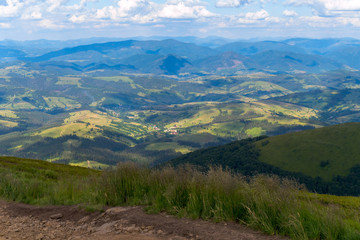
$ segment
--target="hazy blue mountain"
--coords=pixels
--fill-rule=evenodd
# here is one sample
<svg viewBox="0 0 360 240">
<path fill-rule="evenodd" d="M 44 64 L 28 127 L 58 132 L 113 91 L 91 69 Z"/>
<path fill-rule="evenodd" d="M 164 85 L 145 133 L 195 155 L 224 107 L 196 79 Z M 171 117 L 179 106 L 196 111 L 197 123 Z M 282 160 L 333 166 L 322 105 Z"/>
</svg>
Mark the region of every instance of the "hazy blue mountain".
<svg viewBox="0 0 360 240">
<path fill-rule="evenodd" d="M 36 40 L 18 41 L 6 39 L 2 41 L 0 41 L 0 45 L 20 50 L 25 52 L 29 56 L 37 56 L 42 55 L 49 52 L 54 51 L 60 50 L 64 48 L 75 47 L 81 45 L 86 45 L 98 43 L 104 43 L 125 40 L 127 39 L 111 38 L 102 38 L 98 37 L 96 38 L 76 39 L 63 41 L 59 40 L 48 40 L 44 39 Z"/>
<path fill-rule="evenodd" d="M 318 72 L 322 72 L 344 68 L 342 64 L 326 58 L 322 56 L 305 54 L 301 54 L 292 52 L 287 52 L 270 50 L 270 51 L 261 52 L 255 55 L 251 56 L 251 59 L 261 66 L 263 69 L 277 71 L 295 71 Z"/>
<path fill-rule="evenodd" d="M 283 41 L 283 42 L 289 45 L 297 47 L 302 48 L 308 52 L 306 53 L 317 54 L 323 54 L 329 51 L 333 48 L 337 48 L 337 47 L 345 45 L 350 44 L 360 43 L 360 41 L 355 39 L 350 38 L 338 39 L 317 39 L 297 38 L 292 38 L 294 39 L 290 39 Z"/>
<path fill-rule="evenodd" d="M 230 72 L 234 73 L 238 71 L 246 71 L 255 69 L 259 67 L 257 63 L 250 58 L 233 52 L 225 52 L 218 55 L 208 57 L 194 62 L 194 66 L 195 66 L 200 70 L 214 73 L 219 72 Z"/>
<path fill-rule="evenodd" d="M 83 45 L 70 48 L 66 48 L 56 51 L 47 53 L 38 57 L 24 58 L 25 61 L 38 62 L 51 60 L 62 57 L 60 60 L 69 61 L 69 60 L 88 59 L 94 61 L 100 58 L 100 54 L 104 58 L 114 59 L 115 58 L 120 59 L 140 54 L 156 54 L 165 55 L 172 54 L 185 57 L 191 59 L 196 59 L 203 58 L 207 56 L 215 54 L 213 49 L 198 46 L 190 43 L 185 43 L 169 39 L 170 40 L 156 41 L 139 41 L 131 40 L 116 42 L 101 43 L 88 45 Z M 94 53 L 98 53 L 98 56 L 93 57 Z M 75 53 L 77 56 L 73 57 Z"/>
<path fill-rule="evenodd" d="M 282 42 L 268 41 L 264 41 L 260 42 L 236 42 L 228 44 L 227 44 L 216 49 L 217 50 L 221 52 L 231 51 L 234 52 L 244 55 L 251 55 L 259 53 L 265 51 L 273 50 L 278 51 L 285 51 L 297 53 L 305 53 L 305 50 L 301 48 L 294 46 L 292 46 Z"/>
<path fill-rule="evenodd" d="M 249 72 L 269 72 L 273 73 L 282 72 L 294 73 L 294 71 L 316 73 L 344 69 L 360 69 L 360 64 L 358 60 L 360 56 L 360 41 L 355 39 L 307 39 L 299 38 L 280 41 L 265 41 L 255 42 L 245 41 L 226 43 L 231 40 L 215 37 L 204 38 L 188 37 L 179 37 L 182 41 L 172 39 L 156 40 L 132 40 L 105 42 L 107 38 L 58 41 L 43 40 L 19 42 L 7 40 L 2 42 L 8 44 L 0 48 L 0 58 L 3 63 L 16 60 L 20 60 L 26 62 L 38 70 L 40 66 L 48 68 L 68 71 L 83 72 L 102 69 L 113 70 L 128 73 L 145 73 L 174 75 L 183 73 L 199 75 L 216 73 L 230 76 L 238 71 Z M 56 48 L 67 45 L 71 46 L 41 54 L 47 49 Z M 93 42 L 100 41 L 98 43 L 75 45 L 79 43 Z M 31 44 L 35 50 L 29 51 Z M 41 53 L 34 57 L 35 52 Z M 220 44 L 226 44 L 219 47 Z"/>
<path fill-rule="evenodd" d="M 1 46 L 0 44 L 0 62 L 7 62 L 13 60 L 18 60 L 16 59 L 22 57 L 26 54 L 24 52 L 19 50 L 10 48 L 5 46 Z"/>
<path fill-rule="evenodd" d="M 37 62 L 46 61 L 59 57 L 64 56 L 66 55 L 71 57 L 73 54 L 81 52 L 84 53 L 91 51 L 99 52 L 100 53 L 104 53 L 107 51 L 114 49 L 119 49 L 124 48 L 131 47 L 134 42 L 134 41 L 130 40 L 129 41 L 113 42 L 104 43 L 87 45 L 83 45 L 71 48 L 66 48 L 56 51 L 47 53 L 43 55 L 36 57 L 24 58 L 24 60 L 32 62 Z M 87 57 L 85 53 L 82 57 Z"/>
<path fill-rule="evenodd" d="M 341 45 L 337 47 L 335 47 L 325 54 L 325 56 L 342 63 L 352 68 L 359 69 L 360 67 L 360 60 L 359 62 L 360 56 L 360 44 L 356 45 L 354 44 L 350 44 L 352 45 Z"/>
</svg>

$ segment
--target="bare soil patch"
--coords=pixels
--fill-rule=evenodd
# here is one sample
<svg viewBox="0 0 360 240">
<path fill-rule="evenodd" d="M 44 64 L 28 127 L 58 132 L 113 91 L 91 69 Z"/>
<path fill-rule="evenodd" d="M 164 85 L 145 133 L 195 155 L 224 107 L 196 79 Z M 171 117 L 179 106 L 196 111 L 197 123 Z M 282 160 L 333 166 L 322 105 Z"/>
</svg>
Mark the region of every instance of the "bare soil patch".
<svg viewBox="0 0 360 240">
<path fill-rule="evenodd" d="M 233 239 L 244 240 L 274 240 L 287 239 L 276 236 L 268 236 L 236 223 L 215 223 L 202 220 L 181 219 L 165 214 L 149 214 L 145 213 L 143 207 L 120 207 L 108 208 L 103 212 L 90 213 L 76 206 L 47 206 L 43 207 L 0 201 L 0 240 L 7 239 L 33 239 L 37 240 L 58 239 L 75 239 L 98 240 L 102 239 L 113 240 L 150 240 L 171 239 L 175 240 L 188 239 L 227 240 Z"/>
</svg>

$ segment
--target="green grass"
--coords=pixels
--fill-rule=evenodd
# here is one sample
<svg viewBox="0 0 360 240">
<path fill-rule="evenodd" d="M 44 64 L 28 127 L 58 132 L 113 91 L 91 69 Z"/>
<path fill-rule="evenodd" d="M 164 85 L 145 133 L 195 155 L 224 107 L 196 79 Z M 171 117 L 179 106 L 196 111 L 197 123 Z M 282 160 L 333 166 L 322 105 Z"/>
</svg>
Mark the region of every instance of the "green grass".
<svg viewBox="0 0 360 240">
<path fill-rule="evenodd" d="M 11 157 L 0 157 L 0 195 L 1 197 L 9 200 L 32 204 L 73 204 L 76 202 L 87 202 L 87 193 L 92 186 L 86 183 L 91 179 L 99 175 L 99 172 L 85 168 L 68 166 L 69 165 L 55 164 L 39 160 L 22 159 Z"/>
<path fill-rule="evenodd" d="M 188 134 L 180 136 L 179 136 L 175 138 L 177 141 L 186 141 L 201 144 L 205 144 L 213 142 L 217 142 L 217 137 L 213 135 L 209 134 Z"/>
<path fill-rule="evenodd" d="M 352 167 L 360 163 L 360 123 L 349 123 L 347 124 L 337 125 L 333 126 L 287 134 L 273 137 L 260 141 L 257 145 L 261 152 L 259 160 L 292 172 L 299 172 L 312 177 L 320 177 L 325 180 L 329 180 L 338 175 L 343 176 L 347 175 Z M 261 144 L 267 140 L 269 144 Z"/>
<path fill-rule="evenodd" d="M 0 120 L 0 126 L 8 127 L 9 128 L 13 128 L 18 126 L 18 124 L 19 123 L 5 120 Z"/>
<path fill-rule="evenodd" d="M 0 116 L 3 117 L 15 119 L 19 118 L 15 112 L 10 110 L 0 110 Z"/>
<path fill-rule="evenodd" d="M 118 82 L 120 81 L 128 84 L 134 89 L 136 89 L 138 87 L 142 88 L 142 87 L 134 83 L 134 81 L 130 78 L 126 76 L 112 76 L 110 77 L 94 77 L 94 79 L 106 81 L 111 82 Z"/>
<path fill-rule="evenodd" d="M 59 77 L 58 80 L 57 85 L 75 85 L 80 88 L 81 87 L 81 83 L 80 82 L 81 78 L 75 77 Z"/>
<path fill-rule="evenodd" d="M 71 99 L 66 98 L 62 97 L 43 97 L 47 104 L 50 109 L 55 108 L 65 108 L 69 110 L 72 109 L 81 107 L 81 104 Z"/>
<path fill-rule="evenodd" d="M 173 150 L 176 152 L 181 152 L 179 153 L 185 154 L 190 152 L 193 151 L 193 148 L 185 146 L 179 145 L 178 143 L 174 142 L 164 142 L 160 143 L 155 143 L 149 144 L 146 148 L 146 150 L 156 151 Z"/>
<path fill-rule="evenodd" d="M 65 119 L 62 125 L 53 127 L 47 128 L 35 133 L 34 135 L 39 135 L 45 137 L 49 137 L 56 138 L 68 135 L 76 135 L 80 137 L 88 138 L 92 139 L 98 136 L 102 136 L 102 130 L 105 128 L 110 129 L 113 131 L 118 132 L 125 135 L 136 138 L 140 138 L 146 136 L 148 129 L 146 126 L 139 123 L 133 122 L 126 122 L 119 118 L 113 117 L 106 113 L 103 113 L 96 111 L 83 110 L 85 111 L 81 111 L 71 112 L 69 117 Z"/>
<path fill-rule="evenodd" d="M 291 91 L 271 82 L 259 81 L 252 81 L 250 82 L 246 82 L 242 83 L 237 86 L 231 88 L 229 92 L 235 92 L 240 93 L 246 95 L 255 95 L 255 96 L 259 95 L 259 92 L 268 92 L 268 95 L 261 96 L 263 97 L 261 98 L 266 98 L 278 96 L 281 96 L 292 93 Z"/>
<path fill-rule="evenodd" d="M 0 196 L 6 199 L 35 204 L 80 204 L 86 208 L 93 210 L 94 205 L 97 209 L 105 205 L 113 206 L 130 205 L 146 205 L 148 211 L 153 213 L 166 212 L 181 217 L 200 218 L 215 221 L 233 221 L 242 223 L 271 235 L 283 235 L 288 236 L 292 239 L 360 239 L 360 226 L 358 204 L 354 204 L 355 198 L 341 198 L 341 201 L 333 201 L 329 204 L 315 195 L 300 189 L 295 183 L 275 177 L 257 176 L 250 179 L 246 179 L 239 175 L 234 175 L 221 169 L 212 169 L 207 173 L 202 173 L 189 167 L 175 168 L 151 169 L 128 163 L 118 165 L 117 169 L 100 172 L 82 168 L 31 160 L 0 157 Z M 324 194 L 326 200 L 332 198 Z"/>
<path fill-rule="evenodd" d="M 94 79 L 96 79 L 106 81 L 110 81 L 117 82 L 121 81 L 127 83 L 133 83 L 133 80 L 126 76 L 113 76 L 109 77 L 94 77 Z"/>
<path fill-rule="evenodd" d="M 174 108 L 168 108 L 167 111 L 145 111 L 142 113 L 151 119 L 154 124 L 164 126 L 165 128 L 174 127 L 188 133 L 197 134 L 209 134 L 227 138 L 235 138 L 239 139 L 249 136 L 257 136 L 271 132 L 281 126 L 287 128 L 305 126 L 311 126 L 318 127 L 320 126 L 309 122 L 309 119 L 317 117 L 318 112 L 310 108 L 299 106 L 293 104 L 280 102 L 272 100 L 263 100 L 244 103 L 223 103 L 215 102 L 191 103 L 176 105 L 178 112 L 183 112 L 183 114 L 175 114 Z M 151 117 L 155 116 L 155 122 Z M 265 124 L 267 126 L 260 126 Z"/>
<path fill-rule="evenodd" d="M 250 129 L 249 129 L 245 131 L 246 133 L 247 134 L 252 137 L 255 137 L 263 135 L 266 131 L 265 131 L 260 127 L 255 127 Z"/>
<path fill-rule="evenodd" d="M 240 121 L 230 121 L 232 122 L 220 123 L 215 123 L 209 126 L 208 126 L 204 129 L 199 130 L 196 132 L 202 133 L 206 133 L 211 134 L 216 136 L 227 137 L 237 137 L 239 133 L 241 133 L 243 130 L 245 125 L 246 124 Z"/>
<path fill-rule="evenodd" d="M 75 166 L 87 168 L 98 169 L 106 169 L 110 167 L 110 165 L 104 164 L 94 161 L 83 161 L 85 162 L 74 163 L 70 163 L 71 166 Z"/>
</svg>

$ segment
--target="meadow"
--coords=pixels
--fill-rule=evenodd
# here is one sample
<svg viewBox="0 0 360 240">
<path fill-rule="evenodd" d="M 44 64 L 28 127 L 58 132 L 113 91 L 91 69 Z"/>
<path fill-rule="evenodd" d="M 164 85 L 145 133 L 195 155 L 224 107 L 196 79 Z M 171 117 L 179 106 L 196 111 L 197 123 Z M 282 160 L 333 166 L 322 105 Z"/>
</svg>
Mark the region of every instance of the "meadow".
<svg viewBox="0 0 360 240">
<path fill-rule="evenodd" d="M 111 169 L 101 172 L 84 168 L 49 163 L 41 161 L 2 157 L 0 161 L 0 196 L 4 199 L 26 203 L 43 205 L 54 204 L 62 204 L 69 205 L 78 204 L 88 210 L 99 210 L 104 206 L 144 205 L 149 213 L 166 212 L 180 217 L 199 218 L 217 222 L 228 221 L 234 221 L 262 231 L 268 234 L 288 236 L 292 239 L 360 239 L 360 216 L 358 210 L 360 199 L 353 197 L 339 197 L 328 195 L 320 195 L 307 192 L 303 187 L 291 181 L 273 176 L 260 175 L 248 178 L 230 172 L 220 168 L 212 168 L 207 172 L 200 172 L 189 166 L 184 166 L 177 169 L 169 167 L 158 169 L 152 169 L 129 163 L 119 164 L 115 169 Z"/>
<path fill-rule="evenodd" d="M 335 176 L 347 176 L 351 168 L 359 163 L 359 157 L 360 152 L 358 147 L 360 135 L 360 127 L 359 123 L 346 123 L 312 130 L 304 131 L 277 136 L 257 142 L 257 146 L 261 152 L 259 159 L 261 161 L 291 172 L 300 172 L 306 175 L 314 178 L 319 177 L 327 181 L 331 181 Z"/>
</svg>

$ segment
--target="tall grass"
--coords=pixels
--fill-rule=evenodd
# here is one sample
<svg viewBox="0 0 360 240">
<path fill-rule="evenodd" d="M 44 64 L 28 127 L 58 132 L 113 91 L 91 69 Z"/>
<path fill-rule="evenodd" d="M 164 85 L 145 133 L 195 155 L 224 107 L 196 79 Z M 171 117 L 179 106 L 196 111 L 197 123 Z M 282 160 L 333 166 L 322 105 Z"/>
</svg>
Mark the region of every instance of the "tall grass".
<svg viewBox="0 0 360 240">
<path fill-rule="evenodd" d="M 151 169 L 127 163 L 118 165 L 115 170 L 105 171 L 101 174 L 94 174 L 62 177 L 59 175 L 45 180 L 40 178 L 31 178 L 24 173 L 19 175 L 14 173 L 0 174 L 0 196 L 13 200 L 36 204 L 97 204 L 113 206 L 124 205 L 145 205 L 149 212 L 166 212 L 182 217 L 199 218 L 217 221 L 233 221 L 245 224 L 251 227 L 272 235 L 276 234 L 289 236 L 293 239 L 360 239 L 360 225 L 358 209 L 346 208 L 339 205 L 328 205 L 315 199 L 299 187 L 296 183 L 275 177 L 261 176 L 246 178 L 229 172 L 220 168 L 215 168 L 206 173 L 199 172 L 188 166 L 180 168 Z"/>
<path fill-rule="evenodd" d="M 217 221 L 234 221 L 239 222 L 272 235 L 277 234 L 289 236 L 293 239 L 360 239 L 360 230 L 359 215 L 348 214 L 344 209 L 334 206 L 327 206 L 306 197 L 296 183 L 288 180 L 282 180 L 277 177 L 259 176 L 247 179 L 239 175 L 235 175 L 220 168 L 212 169 L 207 174 L 196 171 L 189 167 L 177 169 L 169 168 L 158 170 L 151 170 L 131 164 L 119 165 L 115 171 L 103 175 L 100 181 L 103 188 L 99 195 L 103 196 L 104 204 L 111 205 L 143 204 L 149 206 L 148 209 L 153 212 L 165 211 L 172 214 L 194 218 L 211 219 Z"/>
</svg>

